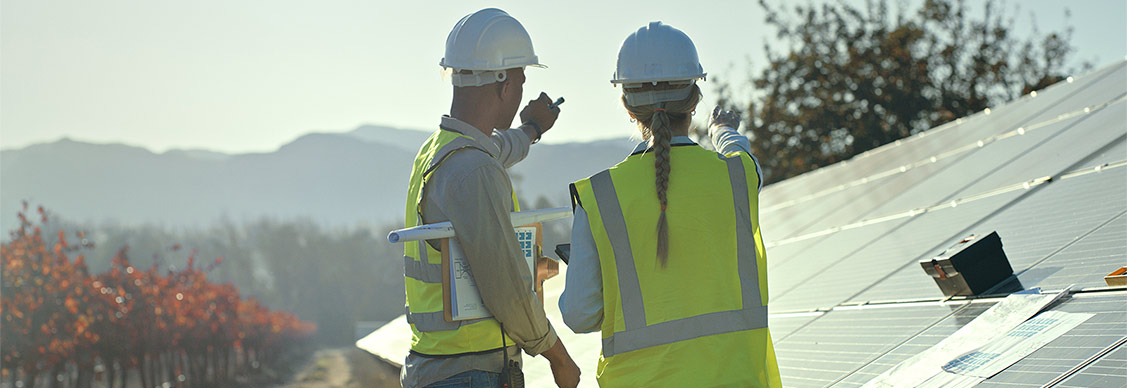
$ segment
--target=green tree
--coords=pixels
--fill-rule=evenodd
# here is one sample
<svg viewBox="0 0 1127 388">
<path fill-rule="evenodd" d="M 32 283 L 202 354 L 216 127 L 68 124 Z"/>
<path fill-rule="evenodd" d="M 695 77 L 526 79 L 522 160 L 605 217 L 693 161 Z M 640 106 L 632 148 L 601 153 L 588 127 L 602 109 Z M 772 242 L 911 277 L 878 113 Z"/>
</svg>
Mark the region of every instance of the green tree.
<svg viewBox="0 0 1127 388">
<path fill-rule="evenodd" d="M 1056 83 L 1068 76 L 1063 65 L 1073 49 L 1070 44 L 1071 28 L 1041 36 L 1034 28 L 1033 38 L 1014 37 L 1014 20 L 1003 15 L 1004 7 L 993 1 L 983 2 L 983 13 L 975 17 L 961 0 L 926 0 L 911 14 L 903 5 L 893 18 L 886 0 L 867 2 L 863 9 L 841 2 L 778 9 L 760 0 L 767 24 L 776 28 L 784 53 L 778 54 L 765 44 L 768 64 L 761 74 L 751 77 L 752 97 L 746 107 L 735 106 L 732 83 L 720 81 L 720 104 L 745 112 L 745 126 L 769 184 L 852 157 L 857 154 Z"/>
</svg>

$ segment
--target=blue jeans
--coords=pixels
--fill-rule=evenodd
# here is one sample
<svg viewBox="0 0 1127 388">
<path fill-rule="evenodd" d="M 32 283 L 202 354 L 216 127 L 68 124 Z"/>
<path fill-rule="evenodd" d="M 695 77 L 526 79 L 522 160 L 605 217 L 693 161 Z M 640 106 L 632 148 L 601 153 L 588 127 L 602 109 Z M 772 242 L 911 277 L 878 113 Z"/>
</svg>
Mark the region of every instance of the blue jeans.
<svg viewBox="0 0 1127 388">
<path fill-rule="evenodd" d="M 426 388 L 494 388 L 500 386 L 500 374 L 478 370 L 473 370 L 461 373 L 435 383 L 426 386 Z"/>
</svg>

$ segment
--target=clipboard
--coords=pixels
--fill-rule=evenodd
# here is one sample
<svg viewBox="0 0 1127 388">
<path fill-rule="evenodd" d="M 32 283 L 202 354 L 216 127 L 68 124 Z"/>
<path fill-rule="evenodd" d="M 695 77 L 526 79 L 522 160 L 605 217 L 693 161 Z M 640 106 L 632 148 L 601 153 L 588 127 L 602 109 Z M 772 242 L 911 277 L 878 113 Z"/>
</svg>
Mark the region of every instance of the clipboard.
<svg viewBox="0 0 1127 388">
<path fill-rule="evenodd" d="M 464 254 L 455 238 L 445 238 L 441 240 L 442 253 L 441 257 L 443 304 L 444 319 L 449 322 L 482 318 L 493 316 L 484 306 Z M 542 223 L 534 223 L 514 228 L 531 275 L 533 290 L 543 305 L 543 282 L 559 273 L 557 262 L 542 255 L 543 233 Z"/>
</svg>

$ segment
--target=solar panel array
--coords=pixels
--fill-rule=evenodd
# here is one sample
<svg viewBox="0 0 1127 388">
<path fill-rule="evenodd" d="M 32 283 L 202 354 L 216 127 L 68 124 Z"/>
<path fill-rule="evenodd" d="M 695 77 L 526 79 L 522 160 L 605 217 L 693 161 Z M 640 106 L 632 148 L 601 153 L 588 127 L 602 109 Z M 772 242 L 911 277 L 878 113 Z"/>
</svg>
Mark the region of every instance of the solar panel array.
<svg viewBox="0 0 1127 388">
<path fill-rule="evenodd" d="M 1127 387 L 1127 296 L 1127 288 L 1106 287 L 1102 277 L 1127 263 L 1127 61 L 1121 61 L 997 107 L 890 144 L 846 161 L 766 187 L 760 195 L 760 219 L 768 249 L 771 330 L 785 387 L 859 387 L 902 361 L 938 343 L 988 309 L 999 298 L 947 299 L 917 262 L 932 257 L 968 235 L 998 231 L 1019 284 L 1009 284 L 1009 289 L 1034 288 L 1057 290 L 1073 285 L 1081 291 L 1051 308 L 1058 311 L 1093 313 L 1094 317 L 979 385 L 983 387 Z"/>
</svg>

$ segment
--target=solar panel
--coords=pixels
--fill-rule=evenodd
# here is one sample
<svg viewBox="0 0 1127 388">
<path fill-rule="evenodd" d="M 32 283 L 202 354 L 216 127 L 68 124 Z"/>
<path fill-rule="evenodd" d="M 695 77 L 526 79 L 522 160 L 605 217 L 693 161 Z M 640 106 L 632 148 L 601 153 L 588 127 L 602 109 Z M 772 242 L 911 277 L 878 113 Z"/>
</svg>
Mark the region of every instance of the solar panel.
<svg viewBox="0 0 1127 388">
<path fill-rule="evenodd" d="M 1120 141 L 1112 147 L 1092 157 L 1091 165 L 1096 165 L 1108 163 L 1112 163 L 1127 160 L 1127 140 L 1123 141 Z"/>
<path fill-rule="evenodd" d="M 770 247 L 767 248 L 767 257 L 768 273 L 769 279 L 777 279 L 777 275 L 788 275 L 801 276 L 801 272 L 789 272 L 789 270 L 779 270 L 784 272 L 777 273 L 776 269 L 792 260 L 799 261 L 804 260 L 803 251 L 811 246 L 810 244 L 801 243 L 797 244 L 788 244 Z M 768 291 L 778 289 L 773 280 L 769 280 L 768 287 Z M 764 226 L 762 228 L 766 229 L 768 227 Z"/>
<path fill-rule="evenodd" d="M 956 163 L 957 159 L 945 159 L 909 170 L 895 177 L 887 178 L 873 183 L 847 188 L 833 194 L 795 206 L 764 214 L 760 216 L 765 241 L 775 241 L 835 226 L 842 225 L 858 221 L 871 212 L 894 198 L 902 196 L 906 189 L 930 179 L 938 172 Z"/>
<path fill-rule="evenodd" d="M 986 145 L 995 154 L 974 154 L 958 161 L 954 167 L 941 170 L 934 174 L 922 170 L 932 178 L 919 184 L 911 178 L 923 176 L 919 174 L 905 175 L 881 185 L 882 189 L 857 202 L 857 206 L 837 200 L 825 200 L 825 206 L 814 206 L 803 214 L 792 216 L 792 220 L 811 220 L 805 234 L 816 233 L 842 224 L 844 220 L 858 217 L 849 215 L 835 217 L 837 210 L 848 207 L 866 208 L 866 204 L 880 205 L 878 209 L 868 212 L 873 216 L 886 215 L 932 205 L 951 199 L 973 195 L 1041 176 L 1054 175 L 1083 162 L 1109 144 L 1116 145 L 1111 136 L 1121 137 L 1114 128 L 1104 121 L 1115 121 L 1127 104 L 1117 104 L 1107 110 L 1095 114 L 1061 122 L 1050 128 L 1025 137 Z M 772 230 L 782 229 L 786 226 L 771 227 L 776 218 L 766 214 L 761 218 L 764 222 L 764 232 L 768 243 L 780 241 Z M 806 247 L 827 242 L 819 238 L 805 243 Z M 836 246 L 848 253 L 852 247 Z M 783 259 L 775 263 L 784 262 L 787 256 L 777 257 Z M 979 166 L 998 166 L 987 169 Z M 966 181 L 978 181 L 970 185 Z M 795 221 L 788 223 L 793 228 Z"/>
<path fill-rule="evenodd" d="M 1127 335 L 1127 303 L 1124 295 L 1095 296 L 1082 295 L 1066 300 L 1053 310 L 1078 313 L 1093 313 L 1095 316 L 996 375 L 983 382 L 977 387 L 1039 387 L 1061 375 L 1120 339 Z M 1120 364 L 1120 376 L 1124 367 Z"/>
<path fill-rule="evenodd" d="M 823 314 L 820 312 L 813 312 L 809 313 L 779 314 L 770 314 L 768 322 L 773 342 L 778 343 Z"/>
<path fill-rule="evenodd" d="M 1058 388 L 1078 388 L 1101 387 L 1111 388 L 1116 387 L 1127 387 L 1127 351 L 1127 347 L 1121 346 L 1115 350 L 1057 385 Z"/>
<path fill-rule="evenodd" d="M 1014 264 L 1026 286 L 1062 287 L 1066 282 L 1088 285 L 1100 268 L 1122 261 L 1127 251 L 1127 216 L 1120 215 L 1127 207 L 1127 168 L 1113 168 L 1097 173 L 1059 179 L 1061 172 L 1127 159 L 1124 137 L 1127 106 L 1122 100 L 1127 79 L 1127 62 L 1120 62 L 1087 76 L 1084 84 L 1060 85 L 1048 93 L 995 110 L 990 116 L 979 115 L 927 136 L 884 149 L 765 190 L 761 218 L 769 245 L 771 311 L 802 311 L 832 307 L 842 302 L 941 297 L 936 286 L 917 266 L 916 259 L 935 253 L 966 233 L 998 229 Z M 939 342 L 993 305 L 987 301 L 954 306 L 837 309 L 813 318 L 772 319 L 777 351 L 786 386 L 859 386 L 899 362 Z M 1108 338 L 1122 336 L 1127 326 L 1108 327 L 1110 320 L 1124 321 L 1122 298 L 1119 305 L 1091 303 L 1099 298 L 1079 297 L 1061 305 L 1061 311 L 1095 310 L 1097 316 L 989 381 L 993 384 L 1048 382 L 1079 363 L 1074 356 L 1089 357 L 1108 343 Z M 822 197 L 789 204 L 785 201 L 868 176 L 942 148 L 1012 130 L 1015 126 L 1042 123 L 1038 128 L 992 142 L 948 160 L 918 167 L 874 181 L 842 188 Z M 1012 191 L 920 215 L 836 230 L 831 228 L 982 193 L 1042 176 L 1058 176 L 1057 181 L 1027 190 Z M 1055 360 L 1052 368 L 1040 368 L 1039 373 L 1055 375 L 1027 377 L 1022 368 L 1035 364 L 1039 358 Z M 1103 376 L 1095 363 L 1074 379 Z M 1111 105 L 1086 113 L 1077 113 L 1080 108 L 1107 103 Z"/>
<path fill-rule="evenodd" d="M 1039 387 L 1059 377 L 1127 335 L 1127 326 L 1122 324 L 1127 317 L 1127 305 L 1123 304 L 1123 295 L 1080 294 L 1062 301 L 1054 310 L 1067 312 L 1094 313 L 1095 316 L 997 375 L 985 381 L 980 387 L 1024 386 Z M 881 355 L 857 370 L 841 378 L 833 387 L 858 387 L 902 361 L 929 348 L 956 331 L 990 307 L 994 303 L 972 303 Z M 1121 346 L 1062 382 L 1061 387 L 1104 387 L 1123 386 L 1125 382 L 1124 352 Z M 1101 384 L 1102 381 L 1111 381 L 1113 384 Z"/>
<path fill-rule="evenodd" d="M 977 232 L 997 231 L 1002 239 L 1004 249 L 1015 272 L 1027 271 L 1019 277 L 1025 287 L 1060 288 L 1044 285 L 1041 281 L 1062 269 L 1051 258 L 1035 268 L 1029 268 L 1075 239 L 1094 230 L 1127 208 L 1127 199 L 1123 195 L 1127 190 L 1127 168 L 1115 168 L 1100 172 L 1062 180 L 1048 184 L 1044 188 L 1001 212 L 980 222 L 971 229 Z M 940 297 L 941 293 L 930 278 L 917 265 L 909 265 L 849 301 L 853 303 L 882 300 Z M 939 246 L 945 248 L 965 236 L 951 235 Z M 922 252 L 920 259 L 940 253 L 940 249 Z M 1069 211 L 1060 211 L 1066 204 Z M 920 287 L 926 284 L 932 287 Z"/>
<path fill-rule="evenodd" d="M 989 191 L 985 187 L 972 192 L 975 186 L 987 181 L 999 181 L 1006 178 L 1007 183 L 993 183 L 992 189 L 1038 176 L 1059 174 L 1089 159 L 1092 154 L 1100 153 L 1111 144 L 1113 149 L 1116 142 L 1108 137 L 1123 138 L 1103 120 L 1116 120 L 1120 112 L 1127 112 L 1125 104 L 1117 104 L 1105 111 L 1059 123 L 1060 128 L 1043 132 L 1002 144 L 1014 156 L 1004 161 L 977 160 L 988 154 L 974 154 L 959 162 L 967 167 L 945 170 L 933 179 L 909 190 L 926 190 L 934 197 L 953 190 L 946 186 L 966 187 L 958 198 Z M 983 208 L 981 203 L 974 203 L 977 216 L 960 213 L 955 220 L 948 223 L 959 227 L 947 229 L 936 227 L 944 225 L 932 221 L 928 214 L 902 222 L 895 228 L 887 229 L 874 225 L 859 228 L 880 232 L 879 236 L 868 236 L 863 232 L 850 234 L 861 237 L 848 239 L 852 244 L 835 238 L 838 232 L 800 253 L 803 257 L 816 256 L 820 245 L 832 246 L 838 252 L 825 254 L 849 264 L 836 264 L 832 273 L 841 276 L 854 276 L 864 279 L 880 280 L 880 276 L 872 277 L 873 273 L 886 274 L 894 272 L 941 246 L 942 241 L 957 238 L 978 220 L 1011 204 L 988 199 L 994 208 Z M 814 287 L 800 279 L 804 273 L 780 275 L 781 282 L 772 281 L 772 287 L 783 292 L 772 290 L 773 300 L 781 309 L 827 307 L 823 305 L 802 305 L 794 300 L 792 289 L 810 294 L 819 301 L 831 300 L 830 290 L 820 287 Z M 989 166 L 1000 166 L 988 174 L 979 175 L 978 183 L 967 185 L 961 182 L 944 186 L 941 176 L 953 180 L 960 178 L 949 174 L 965 171 L 972 177 L 976 163 Z M 823 265 L 813 265 L 805 274 L 822 274 Z M 901 196 L 889 203 L 896 203 L 906 199 L 925 200 L 913 196 Z M 1030 196 L 1043 188 L 1037 187 L 1022 197 Z M 829 259 L 811 258 L 819 264 L 824 263 Z M 851 283 L 864 283 L 856 278 L 851 278 Z M 817 283 L 819 279 L 809 276 L 811 283 Z M 853 288 L 859 292 L 869 285 Z M 888 257 L 889 251 L 900 257 Z M 904 205 L 900 210 L 914 208 Z M 841 251 L 853 257 L 842 256 Z M 1020 198 L 1012 194 L 1011 199 Z"/>
<path fill-rule="evenodd" d="M 771 304 L 782 311 L 816 307 L 831 307 L 849 299 L 904 267 L 917 266 L 914 259 L 951 236 L 963 234 L 972 224 L 1025 193 L 1019 191 L 1006 193 L 953 207 L 930 212 L 900 221 L 872 225 L 836 233 L 808 251 L 803 260 L 786 263 L 778 269 L 771 272 Z M 937 288 L 931 281 L 912 285 L 930 291 Z"/>
<path fill-rule="evenodd" d="M 1036 98 L 1026 97 L 999 107 L 995 107 L 989 115 L 981 113 L 957 120 L 901 141 L 867 152 L 845 162 L 836 164 L 771 185 L 764 189 L 760 204 L 761 208 L 767 209 L 781 202 L 800 197 L 845 183 L 864 175 L 886 170 L 983 138 L 1056 117 L 1058 115 L 1107 101 L 1122 93 L 1121 88 L 1108 88 L 1107 85 L 1122 85 L 1127 62 L 1121 61 L 1075 79 L 1072 83 L 1062 82 L 1040 91 Z"/>
<path fill-rule="evenodd" d="M 1127 131 L 1127 124 L 1123 121 L 1127 113 L 1127 103 L 1116 103 L 1102 110 L 1059 123 L 1059 130 L 1054 131 L 1046 127 L 1044 131 L 1032 132 L 1012 140 L 999 141 L 989 145 L 1000 149 L 992 149 L 990 154 L 980 153 L 971 156 L 984 158 L 972 160 L 983 166 L 992 166 L 982 169 L 991 172 L 965 188 L 959 195 L 966 195 L 990 190 L 999 186 L 1039 176 L 1053 175 L 1078 168 L 1090 166 L 1094 163 L 1088 157 L 1102 153 L 1103 148 L 1112 148 L 1120 142 Z M 1013 149 L 1024 149 L 1024 153 L 1017 157 L 1009 157 Z M 1021 146 L 1037 141 L 1037 145 L 1027 148 Z M 1041 135 L 1047 138 L 1041 140 Z"/>
<path fill-rule="evenodd" d="M 971 303 L 964 305 L 952 314 L 944 318 L 922 332 L 900 343 L 890 350 L 881 354 L 873 354 L 874 360 L 866 364 L 852 373 L 843 376 L 831 387 L 859 387 L 901 362 L 933 346 L 949 336 L 994 305 L 995 301 Z"/>
<path fill-rule="evenodd" d="M 905 307 L 884 308 L 840 309 L 828 312 L 776 344 L 775 349 L 785 387 L 823 387 L 865 365 L 875 358 L 928 328 L 933 323 L 946 317 L 964 306 L 918 305 Z"/>
<path fill-rule="evenodd" d="M 1115 121 L 1121 121 L 1122 113 L 1117 115 L 1110 111 L 1122 112 L 1127 104 L 1121 103 L 1095 114 L 1068 119 L 1042 129 L 1008 139 L 984 145 L 983 151 L 965 155 L 958 163 L 933 175 L 931 179 L 907 189 L 904 194 L 876 209 L 870 214 L 879 215 L 939 203 L 953 199 L 977 194 L 1037 177 L 1059 174 L 1112 142 L 1123 133 Z M 1079 125 L 1097 117 L 1099 122 L 1087 122 L 1094 125 Z"/>
<path fill-rule="evenodd" d="M 1049 269 L 1047 277 L 1038 281 L 1030 280 L 1040 275 L 1036 273 L 1028 275 L 1023 273 L 1018 279 L 1048 289 L 1061 289 L 1073 284 L 1079 287 L 1101 287 L 1106 285 L 1103 277 L 1114 270 L 1127 265 L 1127 217 L 1121 212 L 1112 220 L 1045 261 L 1034 266 L 1028 273 L 1034 270 Z M 1127 211 L 1127 206 L 1122 210 Z"/>
</svg>

